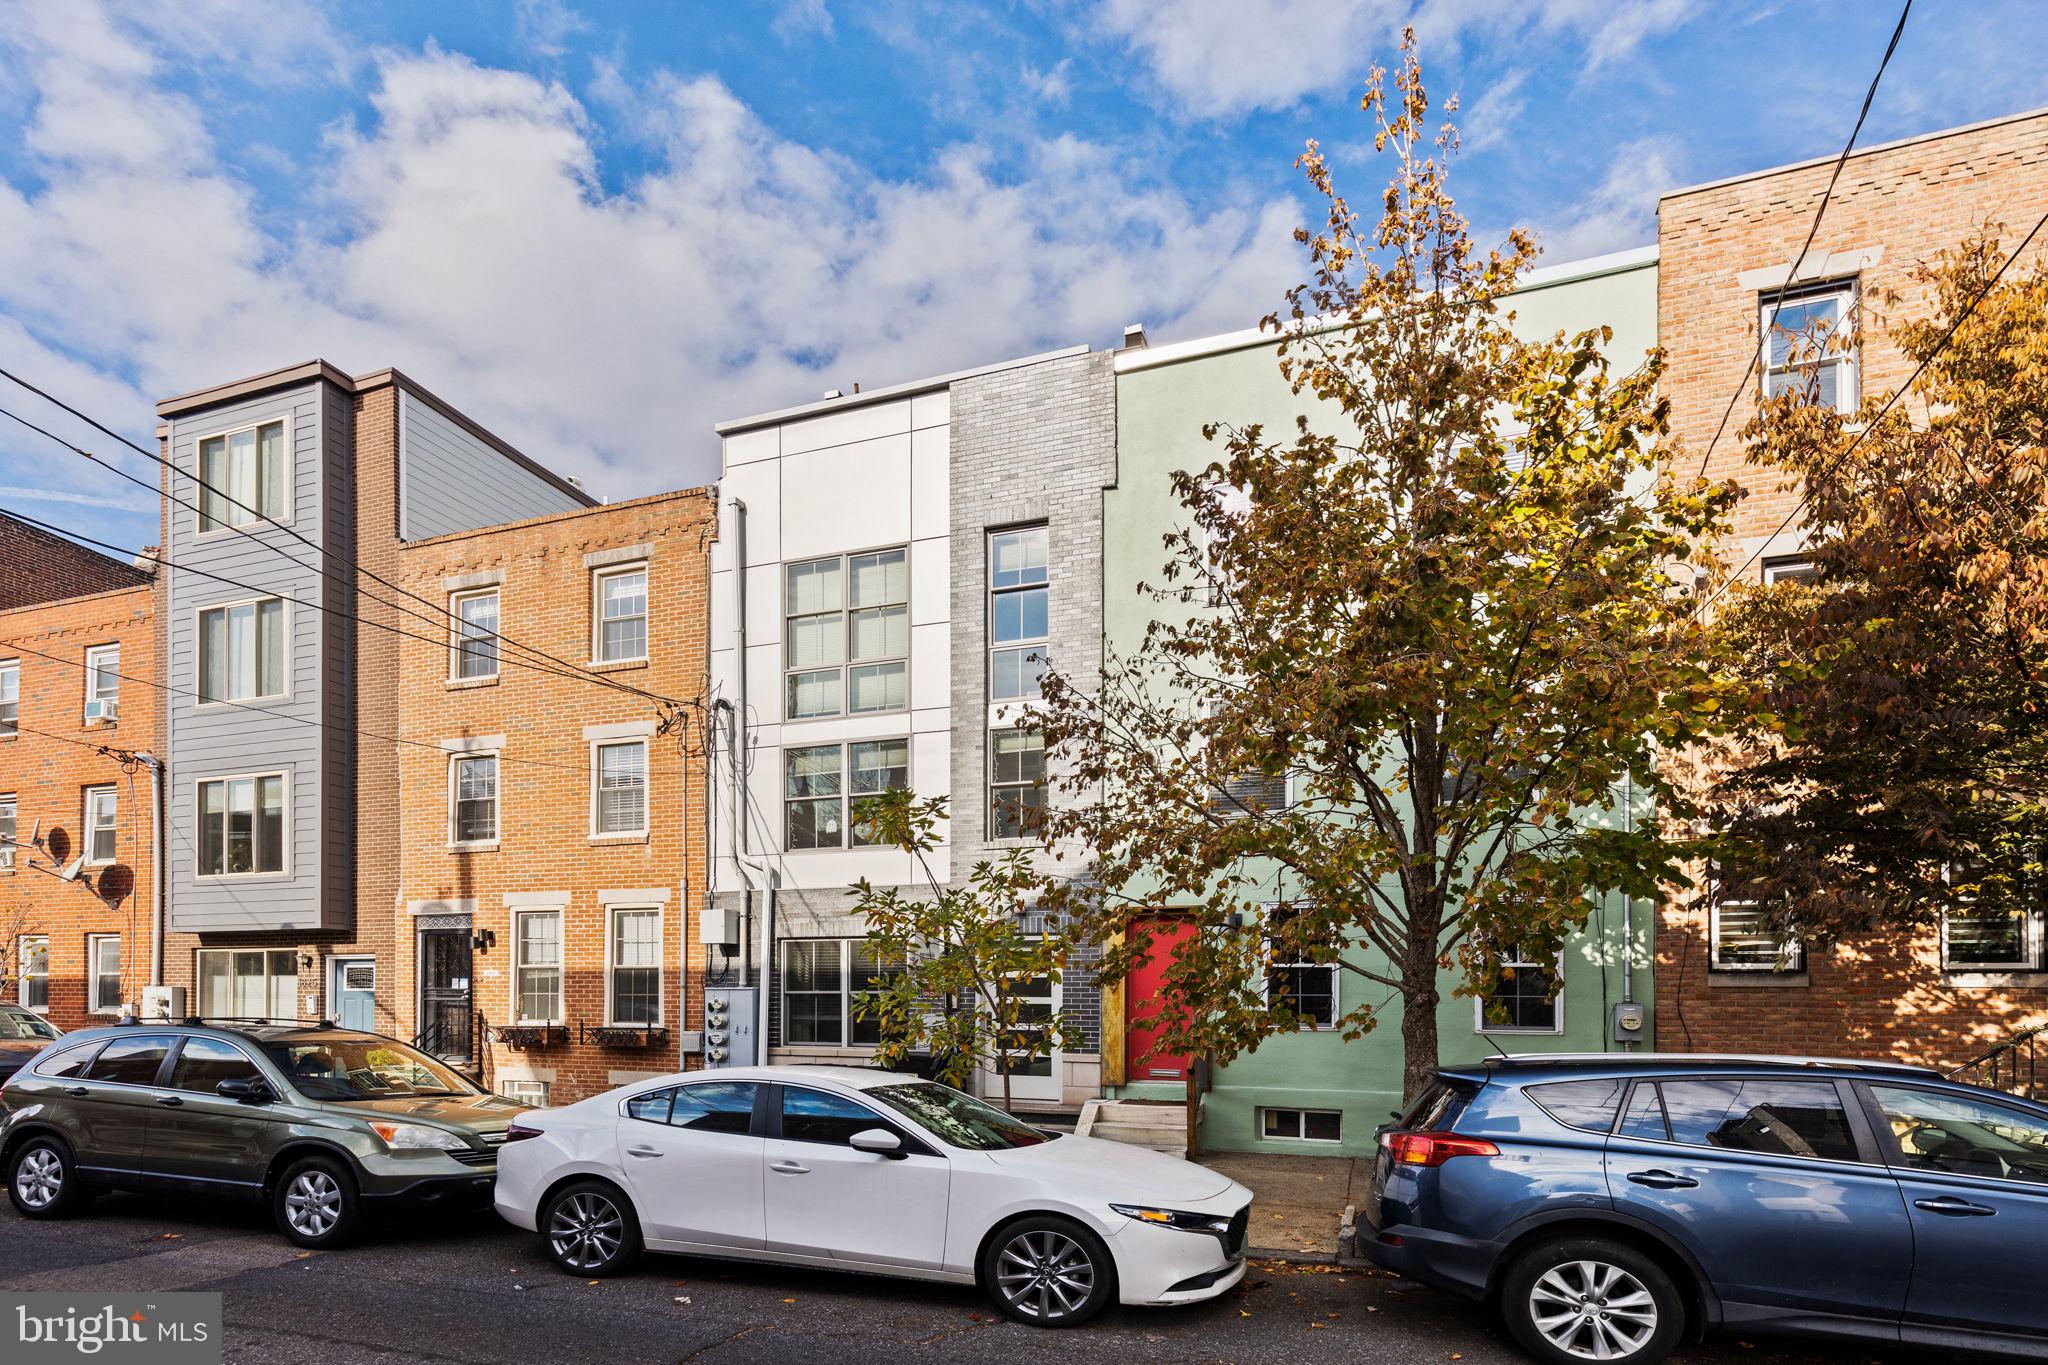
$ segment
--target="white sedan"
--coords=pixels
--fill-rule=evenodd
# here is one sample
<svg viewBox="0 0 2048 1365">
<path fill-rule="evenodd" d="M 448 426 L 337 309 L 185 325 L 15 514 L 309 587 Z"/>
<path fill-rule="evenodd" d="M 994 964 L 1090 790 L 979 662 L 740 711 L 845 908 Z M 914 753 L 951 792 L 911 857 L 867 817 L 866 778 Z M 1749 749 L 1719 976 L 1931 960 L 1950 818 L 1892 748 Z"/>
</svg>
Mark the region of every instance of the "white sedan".
<svg viewBox="0 0 2048 1365">
<path fill-rule="evenodd" d="M 500 1216 L 540 1235 L 563 1270 L 587 1278 L 622 1272 L 646 1249 L 829 1268 L 982 1286 L 1014 1320 L 1047 1327 L 1078 1325 L 1109 1304 L 1177 1304 L 1217 1297 L 1242 1279 L 1251 1192 L 1205 1167 L 1137 1147 L 1045 1132 L 949 1087 L 877 1070 L 777 1066 L 687 1073 L 641 1082 L 570 1105 L 519 1114 L 499 1155 L 495 1201 Z"/>
</svg>

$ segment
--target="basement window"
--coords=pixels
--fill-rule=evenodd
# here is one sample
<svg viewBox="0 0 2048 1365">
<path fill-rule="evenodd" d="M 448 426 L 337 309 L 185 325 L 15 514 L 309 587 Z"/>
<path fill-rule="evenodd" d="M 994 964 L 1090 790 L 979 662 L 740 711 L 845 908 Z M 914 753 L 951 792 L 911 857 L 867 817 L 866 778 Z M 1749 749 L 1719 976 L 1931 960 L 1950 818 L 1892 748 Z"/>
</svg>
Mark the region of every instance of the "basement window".
<svg viewBox="0 0 2048 1365">
<path fill-rule="evenodd" d="M 1341 1141 L 1341 1111 L 1312 1110 L 1288 1108 L 1260 1108 L 1261 1137 L 1270 1140 L 1303 1141 L 1335 1144 Z"/>
</svg>

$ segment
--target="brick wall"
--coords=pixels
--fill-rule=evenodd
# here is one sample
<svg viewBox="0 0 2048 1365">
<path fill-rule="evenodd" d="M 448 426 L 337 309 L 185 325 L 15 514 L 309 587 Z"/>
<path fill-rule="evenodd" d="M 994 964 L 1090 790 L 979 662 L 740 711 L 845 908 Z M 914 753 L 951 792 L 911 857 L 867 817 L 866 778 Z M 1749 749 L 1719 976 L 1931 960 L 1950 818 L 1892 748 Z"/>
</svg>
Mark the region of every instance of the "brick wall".
<svg viewBox="0 0 2048 1365">
<path fill-rule="evenodd" d="M 0 610 L 135 587 L 151 582 L 150 573 L 26 524 L 0 512 L 0 564 L 8 571 L 0 573 Z"/>
<path fill-rule="evenodd" d="M 1657 941 L 1657 1045 L 1671 1049 L 1842 1053 L 1957 1064 L 2018 1028 L 2048 1021 L 2048 974 L 1944 974 L 1932 935 L 1880 935 L 1814 951 L 1804 974 L 1776 978 L 1707 971 L 1707 909 L 1703 895 L 1674 896 L 1660 913 Z M 1801 282 L 1856 278 L 1863 301 L 1861 361 L 1863 394 L 1879 394 L 1906 381 L 1911 365 L 1886 339 L 1875 301 L 1881 290 L 1898 290 L 1900 315 L 1924 315 L 1928 300 L 1909 272 L 1988 223 L 2003 222 L 2008 246 L 2021 237 L 2048 200 L 2048 116 L 2036 114 L 1878 148 L 1848 160 L 1801 274 Z M 1672 403 L 1674 468 L 1684 478 L 1697 471 L 1746 366 L 1757 352 L 1761 290 L 1775 291 L 1811 226 L 1832 165 L 1823 162 L 1673 193 L 1659 204 L 1659 329 L 1669 359 L 1664 388 Z M 1739 478 L 1747 487 L 1729 546 L 1732 566 L 1753 553 L 1797 552 L 1799 523 L 1770 541 L 1799 501 L 1799 489 L 1768 472 L 1745 467 L 1738 433 L 1754 411 L 1757 379 L 1751 376 L 1705 466 L 1711 478 Z"/>
<path fill-rule="evenodd" d="M 21 848 L 0 869 L 0 985 L 9 1001 L 22 999 L 17 970 L 22 935 L 48 936 L 50 1019 L 67 1030 L 88 1025 L 87 942 L 90 935 L 120 936 L 121 1003 L 135 1005 L 148 978 L 154 864 L 148 771 L 97 750 L 160 752 L 158 692 L 134 680 L 157 678 L 156 614 L 148 575 L 136 575 L 140 585 L 0 611 L 0 662 L 19 660 L 19 733 L 0 736 L 0 798 L 14 797 L 18 837 L 26 840 L 39 823 L 45 851 Z M 111 785 L 116 799 L 113 861 L 88 865 L 69 883 L 29 865 L 61 868 L 84 853 L 84 789 Z M 84 650 L 111 642 L 120 645 L 120 707 L 114 723 L 84 721 Z M 12 557 L 30 542 L 0 540 L 0 582 L 40 577 L 46 561 Z"/>
</svg>

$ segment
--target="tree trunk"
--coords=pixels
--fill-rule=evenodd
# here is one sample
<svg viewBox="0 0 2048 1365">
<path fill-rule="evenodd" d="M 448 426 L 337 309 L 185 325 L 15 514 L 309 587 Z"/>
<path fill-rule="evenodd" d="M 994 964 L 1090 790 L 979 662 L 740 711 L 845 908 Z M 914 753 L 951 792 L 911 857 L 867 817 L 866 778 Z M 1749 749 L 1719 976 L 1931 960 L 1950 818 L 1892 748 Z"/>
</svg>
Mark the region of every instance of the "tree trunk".
<svg viewBox="0 0 2048 1365">
<path fill-rule="evenodd" d="M 1440 1002 L 1434 917 L 1414 914 L 1414 920 L 1427 922 L 1429 927 L 1418 932 L 1411 928 L 1407 954 L 1401 974 L 1403 1065 L 1403 1109 L 1432 1082 L 1439 1059 L 1438 1009 Z"/>
</svg>

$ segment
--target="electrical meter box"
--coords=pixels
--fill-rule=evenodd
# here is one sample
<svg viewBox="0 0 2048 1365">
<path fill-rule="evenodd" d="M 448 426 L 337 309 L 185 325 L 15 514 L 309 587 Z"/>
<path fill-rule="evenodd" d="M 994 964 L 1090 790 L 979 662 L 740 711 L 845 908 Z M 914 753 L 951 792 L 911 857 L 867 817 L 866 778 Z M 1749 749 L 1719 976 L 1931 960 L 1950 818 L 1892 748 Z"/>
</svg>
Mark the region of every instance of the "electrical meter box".
<svg viewBox="0 0 2048 1365">
<path fill-rule="evenodd" d="M 704 990 L 703 1052 L 707 1069 L 756 1065 L 761 1057 L 757 1042 L 757 987 L 717 987 Z"/>
<path fill-rule="evenodd" d="M 1612 1009 L 1612 1037 L 1615 1042 L 1645 1044 L 1651 1041 L 1647 1035 L 1647 1009 L 1643 1004 L 1632 1002 L 1616 1003 Z"/>
<path fill-rule="evenodd" d="M 698 921 L 700 942 L 707 946 L 736 949 L 740 942 L 740 912 L 731 908 L 705 907 L 699 914 Z"/>
<path fill-rule="evenodd" d="M 164 1022 L 181 1020 L 187 1017 L 186 988 L 181 986 L 152 985 L 143 987 L 140 1018 L 146 1022 Z"/>
</svg>

